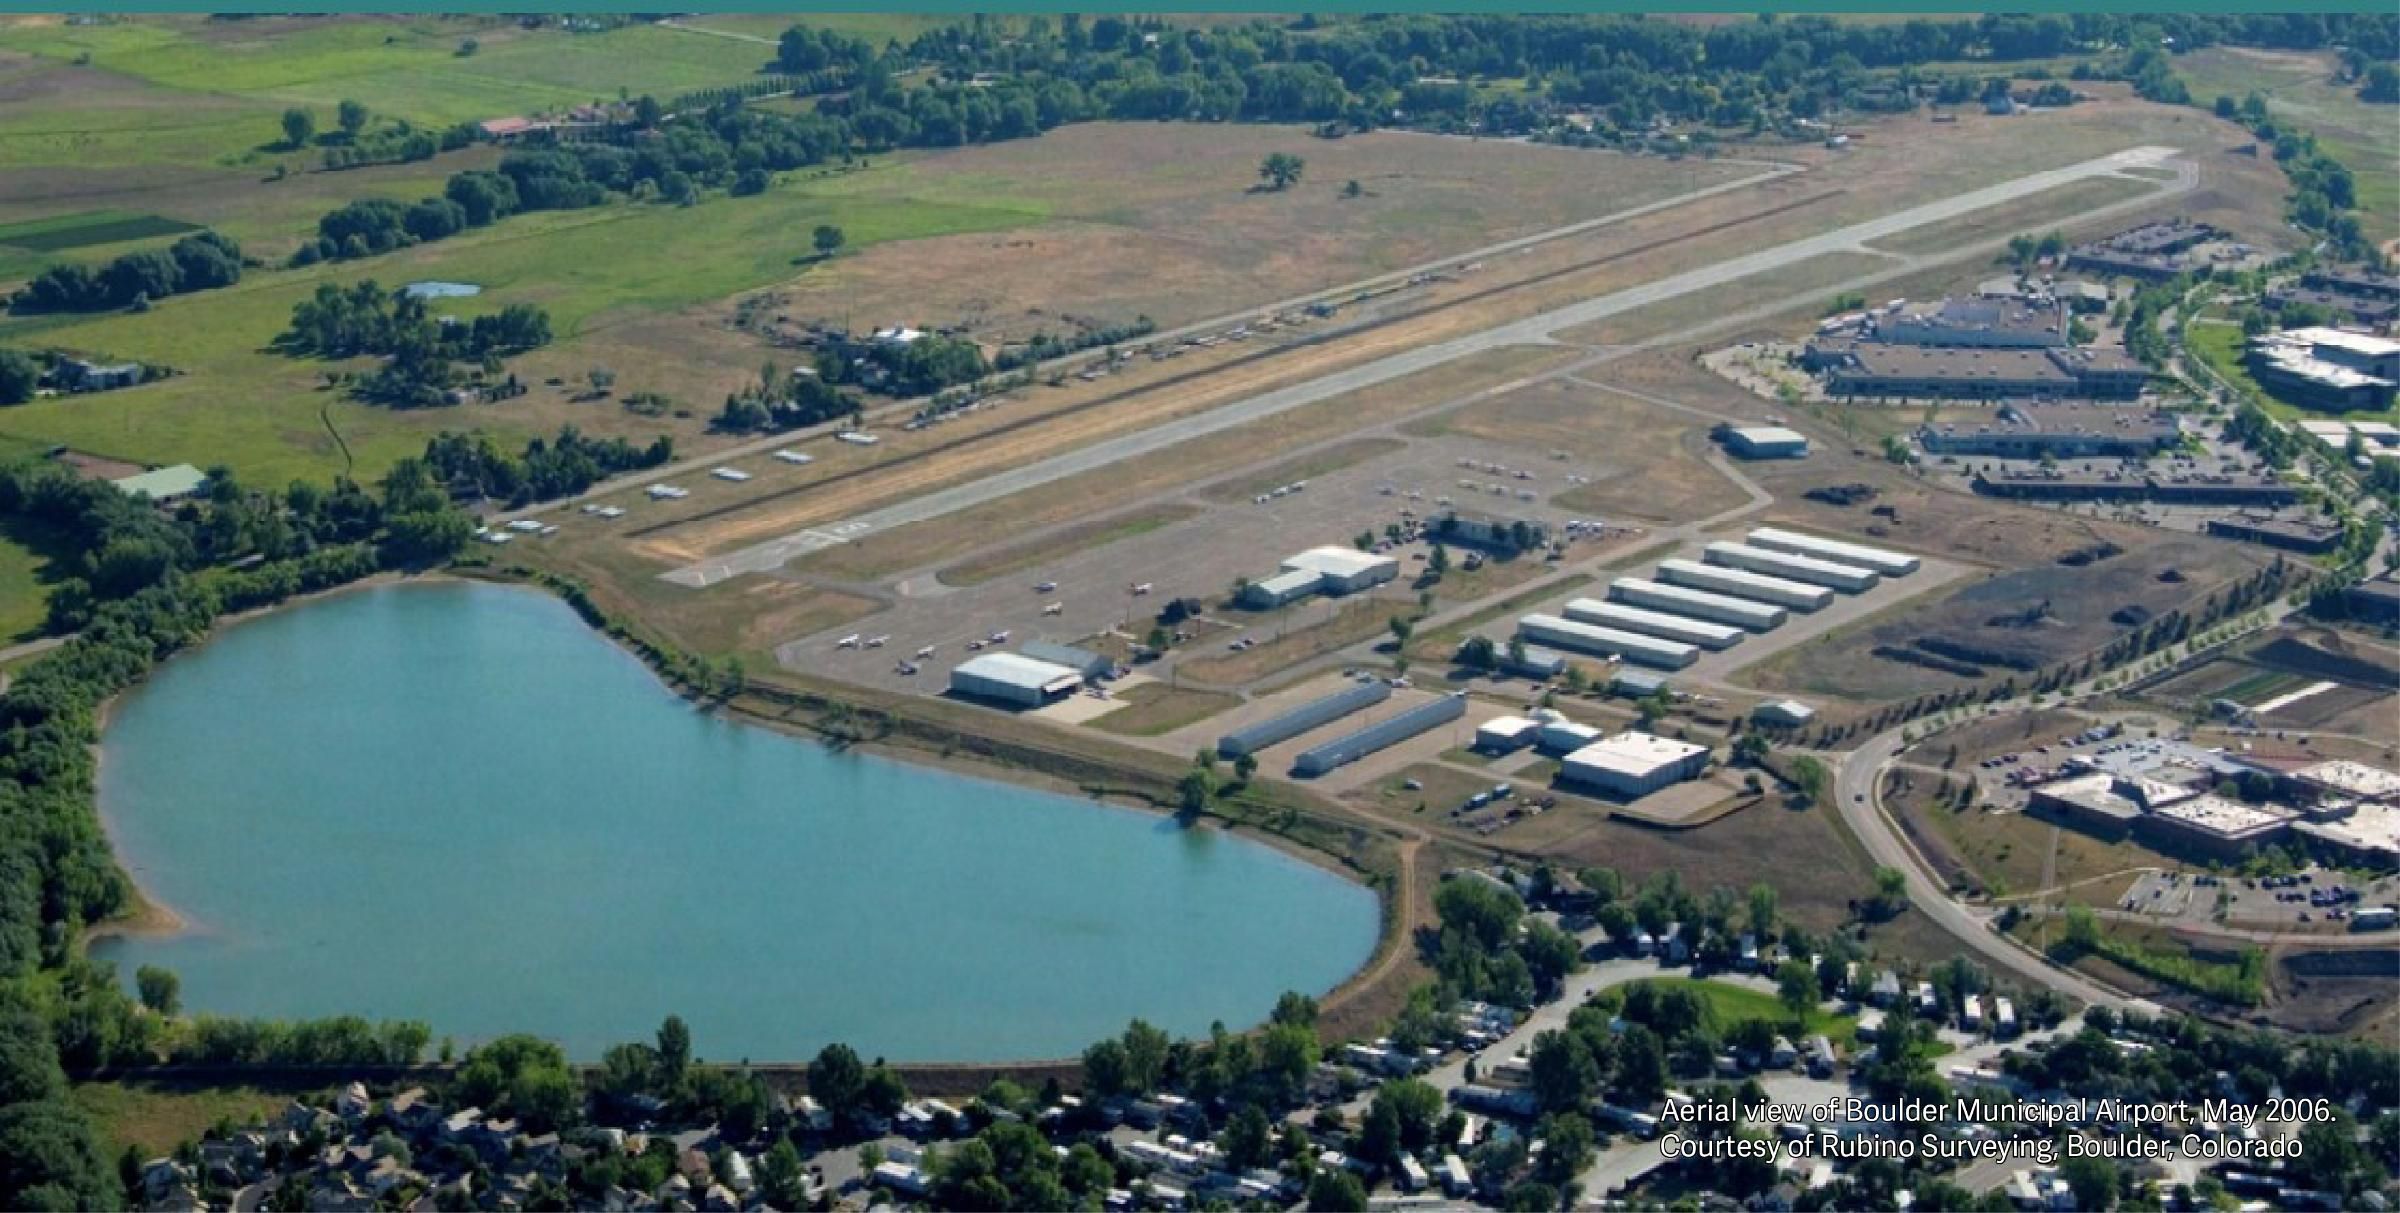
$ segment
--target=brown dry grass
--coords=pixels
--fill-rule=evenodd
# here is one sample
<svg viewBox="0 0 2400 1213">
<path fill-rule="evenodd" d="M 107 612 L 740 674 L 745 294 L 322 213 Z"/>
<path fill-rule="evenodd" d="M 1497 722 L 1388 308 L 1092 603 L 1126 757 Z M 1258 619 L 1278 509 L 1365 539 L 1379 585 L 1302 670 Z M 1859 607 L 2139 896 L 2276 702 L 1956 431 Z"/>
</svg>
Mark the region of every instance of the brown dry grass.
<svg viewBox="0 0 2400 1213">
<path fill-rule="evenodd" d="M 1413 601 L 1397 596 L 1373 596 L 1340 601 L 1330 616 L 1285 632 L 1244 651 L 1184 661 L 1179 668 L 1184 675 L 1219 686 L 1243 686 L 1288 667 L 1386 633 L 1389 619 L 1406 617 L 1413 613 Z M 1320 614 L 1325 608 L 1310 601 L 1281 609 L 1303 619 Z M 1269 625 L 1262 621 L 1251 630 L 1264 631 Z"/>
<path fill-rule="evenodd" d="M 1706 420 L 1581 382 L 1554 380 L 1522 388 L 1428 420 L 1419 427 L 1429 434 L 1462 434 L 1542 453 L 1564 449 L 1593 469 L 1591 483 L 1571 489 L 1556 499 L 1557 505 L 1577 511 L 1667 520 L 1702 516 L 1743 502 L 1741 491 L 1700 458 L 1706 443 Z M 1615 378 L 1618 363 L 1592 373 Z"/>
<path fill-rule="evenodd" d="M 1159 736 L 1225 711 L 1241 702 L 1237 696 L 1223 692 L 1175 686 L 1164 683 L 1149 683 L 1131 688 L 1120 695 L 1129 704 L 1090 721 L 1089 727 L 1124 736 Z"/>
<path fill-rule="evenodd" d="M 1206 499 L 1225 504 L 1235 504 L 1298 481 L 1320 476 L 1401 450 L 1407 445 L 1399 439 L 1376 437 L 1346 441 L 1277 463 L 1209 487 L 1201 494 Z"/>
<path fill-rule="evenodd" d="M 1000 549 L 949 567 L 940 572 L 941 581 L 954 586 L 970 586 L 1041 565 L 1054 559 L 1084 549 L 1102 546 L 1191 519 L 1201 512 L 1194 506 L 1167 502 L 1062 528 L 1032 541 Z"/>
<path fill-rule="evenodd" d="M 1361 392 L 1347 394 L 956 513 L 807 555 L 793 566 L 813 575 L 855 578 L 874 577 L 959 557 L 997 528 L 1018 530 L 1051 525 L 1140 501 L 1153 500 L 1175 487 L 1229 472 L 1256 460 L 1260 452 L 1310 445 L 1367 425 L 1393 420 L 1452 399 L 1499 375 L 1539 373 L 1573 357 L 1573 351 L 1546 347 L 1518 347 L 1486 353 Z"/>
</svg>

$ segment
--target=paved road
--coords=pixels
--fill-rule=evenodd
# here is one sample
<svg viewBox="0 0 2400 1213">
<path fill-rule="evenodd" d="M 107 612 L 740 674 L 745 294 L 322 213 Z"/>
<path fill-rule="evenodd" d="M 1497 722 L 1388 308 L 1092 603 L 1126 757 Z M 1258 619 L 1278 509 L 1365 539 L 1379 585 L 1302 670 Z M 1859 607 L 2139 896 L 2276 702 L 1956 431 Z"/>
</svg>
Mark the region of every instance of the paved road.
<svg viewBox="0 0 2400 1213">
<path fill-rule="evenodd" d="M 1877 864 L 1903 872 L 1910 903 L 1989 962 L 2025 978 L 2091 1004 L 2156 1011 L 2155 1003 L 2125 997 L 2071 970 L 2056 966 L 1991 929 L 1991 914 L 1955 901 L 1899 832 L 1880 802 L 1881 776 L 1908 744 L 1903 737 L 1912 726 L 1905 725 L 1869 739 L 1843 757 L 1834 771 L 1834 798 L 1844 821 Z M 2300 607 L 2286 599 L 2257 612 L 2247 625 L 2204 647 L 2196 647 L 2185 661 L 2275 626 Z M 2070 705 L 2102 692 L 2091 682 L 2068 688 L 2054 699 L 2052 706 Z M 2015 699 L 1984 706 L 1979 714 L 1987 716 L 2029 709 L 2031 700 Z M 2118 671 L 2102 671 L 2094 675 L 2094 682 Z"/>
<path fill-rule="evenodd" d="M 1950 219 L 2080 180 L 2158 164 L 2175 154 L 2172 148 L 2140 147 L 1968 192 L 1575 303 L 1475 333 L 1405 351 L 1183 419 L 1094 444 L 821 527 L 808 528 L 662 574 L 667 581 L 700 588 L 746 574 L 773 571 L 796 557 L 876 532 L 927 521 L 1241 425 L 1508 346 L 1550 344 L 1555 333 L 1836 252 L 1858 252 L 1869 241 Z M 1894 276 L 1972 252 L 1966 247 L 1943 257 L 1893 257 L 1894 269 L 1867 279 Z M 2187 165 L 2176 183 L 2161 185 L 2161 192 L 2191 188 L 2197 174 Z M 1740 318 L 1726 317 L 1693 331 L 1713 331 Z M 2160 195 L 2153 193 L 2120 205 L 2149 205 Z"/>
</svg>

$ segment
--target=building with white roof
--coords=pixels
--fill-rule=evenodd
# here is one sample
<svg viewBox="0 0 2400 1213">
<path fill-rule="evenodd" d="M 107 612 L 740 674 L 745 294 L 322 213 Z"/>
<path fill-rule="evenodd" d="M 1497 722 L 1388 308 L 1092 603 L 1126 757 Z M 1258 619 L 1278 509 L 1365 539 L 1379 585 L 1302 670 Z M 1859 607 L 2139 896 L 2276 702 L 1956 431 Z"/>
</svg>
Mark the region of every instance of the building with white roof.
<svg viewBox="0 0 2400 1213">
<path fill-rule="evenodd" d="M 1283 560 L 1281 567 L 1288 571 L 1312 571 L 1323 577 L 1327 593 L 1349 593 L 1392 580 L 1398 575 L 1399 562 L 1394 558 L 1346 547 L 1328 545 L 1309 549 Z"/>
<path fill-rule="evenodd" d="M 1562 607 L 1563 615 L 1574 621 L 1649 635 L 1715 650 L 1729 648 L 1747 635 L 1741 628 L 1696 618 L 1586 598 L 1574 598 Z"/>
<path fill-rule="evenodd" d="M 1511 715 L 1502 715 L 1477 726 L 1475 748 L 1492 753 L 1507 753 L 1520 748 L 1534 740 L 1541 728 L 1540 723 L 1532 719 Z"/>
<path fill-rule="evenodd" d="M 1789 617 L 1779 606 L 1638 578 L 1620 578 L 1611 583 L 1610 596 L 1612 600 L 1762 632 L 1778 627 Z"/>
<path fill-rule="evenodd" d="M 1771 527 L 1759 527 L 1750 531 L 1748 541 L 1751 546 L 1802 555 L 1870 569 L 1885 575 L 1898 576 L 1914 573 L 1920 566 L 1920 561 L 1913 556 L 1880 548 Z"/>
<path fill-rule="evenodd" d="M 1536 613 L 1520 617 L 1517 633 L 1529 642 L 1577 652 L 1620 657 L 1624 660 L 1659 668 L 1678 669 L 1692 665 L 1700 650 L 1691 644 L 1582 623 L 1552 615 Z"/>
<path fill-rule="evenodd" d="M 2294 779 L 2321 792 L 2366 801 L 2392 801 L 2400 798 L 2400 774 L 2354 761 L 2333 760 L 2301 768 L 2290 773 Z"/>
<path fill-rule="evenodd" d="M 1869 568 L 1747 544 L 1718 541 L 1707 544 L 1702 554 L 1707 563 L 1830 588 L 1847 593 L 1859 593 L 1874 588 L 1881 576 Z"/>
<path fill-rule="evenodd" d="M 1803 611 L 1814 611 L 1830 605 L 1837 596 L 1830 588 L 1723 566 L 1676 558 L 1660 562 L 1656 572 L 1656 580 L 1678 586 Z"/>
<path fill-rule="evenodd" d="M 1708 747 L 1630 730 L 1588 745 L 1566 756 L 1561 765 L 1559 779 L 1629 797 L 1638 797 L 1678 782 L 1695 778 L 1705 770 L 1710 754 Z"/>
<path fill-rule="evenodd" d="M 982 654 L 952 669 L 949 688 L 953 694 L 1021 707 L 1038 707 L 1071 693 L 1084 682 L 1082 673 L 1069 667 L 1008 652 Z"/>
<path fill-rule="evenodd" d="M 1283 560 L 1279 574 L 1247 586 L 1243 593 L 1243 605 L 1258 609 L 1269 609 L 1319 593 L 1339 595 L 1361 591 L 1397 578 L 1400 562 L 1388 556 L 1331 545 L 1309 549 Z"/>
<path fill-rule="evenodd" d="M 2328 327 L 2311 327 L 2262 334 L 2250 340 L 2246 360 L 2254 377 L 2268 390 L 2298 401 L 2338 410 L 2380 408 L 2392 401 L 2396 385 L 2400 387 L 2400 341 Z"/>
<path fill-rule="evenodd" d="M 1734 427 L 1726 433 L 1725 444 L 1729 452 L 1737 456 L 1750 459 L 1795 458 L 1805 457 L 1809 450 L 1807 436 L 1787 427 L 1777 426 Z"/>
</svg>

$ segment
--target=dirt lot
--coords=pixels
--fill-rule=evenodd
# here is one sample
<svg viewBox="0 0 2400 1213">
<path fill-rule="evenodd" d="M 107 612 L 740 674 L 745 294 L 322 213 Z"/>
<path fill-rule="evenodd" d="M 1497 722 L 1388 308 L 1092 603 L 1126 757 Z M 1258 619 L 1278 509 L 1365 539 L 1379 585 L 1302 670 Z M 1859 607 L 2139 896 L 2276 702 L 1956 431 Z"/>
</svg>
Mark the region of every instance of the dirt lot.
<svg viewBox="0 0 2400 1213">
<path fill-rule="evenodd" d="M 2269 969 L 2275 1021 L 2290 1030 L 2319 1033 L 2338 1033 L 2388 1043 L 2400 1013 L 2400 949 L 2296 951 L 2276 956 Z"/>
<path fill-rule="evenodd" d="M 1102 715 L 1091 722 L 1091 727 L 1119 735 L 1154 736 L 1169 732 L 1222 712 L 1240 702 L 1237 697 L 1226 693 L 1190 688 L 1172 687 L 1166 684 L 1153 682 L 1131 688 L 1119 696 L 1130 705 Z"/>
</svg>

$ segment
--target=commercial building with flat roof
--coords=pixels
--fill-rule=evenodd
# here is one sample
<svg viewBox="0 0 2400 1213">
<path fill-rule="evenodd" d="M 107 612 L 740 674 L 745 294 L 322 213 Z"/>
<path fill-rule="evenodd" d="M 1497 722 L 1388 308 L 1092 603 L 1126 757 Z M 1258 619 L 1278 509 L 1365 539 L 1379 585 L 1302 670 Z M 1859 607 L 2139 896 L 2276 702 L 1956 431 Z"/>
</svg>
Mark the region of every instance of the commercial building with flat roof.
<svg viewBox="0 0 2400 1213">
<path fill-rule="evenodd" d="M 1659 610 L 1763 632 L 1782 625 L 1788 618 L 1786 611 L 1777 606 L 1640 578 L 1621 578 L 1612 582 L 1609 593 L 1612 599 L 1636 606 Z"/>
<path fill-rule="evenodd" d="M 1698 777 L 1706 768 L 1710 754 L 1708 747 L 1630 730 L 1579 749 L 1563 758 L 1558 776 L 1562 781 L 1603 790 L 1628 798 L 1642 796 L 1678 782 Z"/>
<path fill-rule="evenodd" d="M 2146 281 L 2163 281 L 2201 267 L 2205 262 L 2186 254 L 2215 235 L 2214 228 L 2180 219 L 2142 225 L 2102 240 L 2075 246 L 2068 253 L 2067 266 L 2107 275 L 2130 277 Z"/>
<path fill-rule="evenodd" d="M 1388 556 L 1337 546 L 1323 546 L 1302 551 L 1282 561 L 1280 573 L 1243 587 L 1241 604 L 1252 609 L 1271 609 L 1321 593 L 1336 595 L 1358 592 L 1395 579 L 1399 571 L 1398 561 Z"/>
<path fill-rule="evenodd" d="M 2400 314 L 2400 301 L 2341 293 L 2304 286 L 2285 286 L 2269 289 L 2264 298 L 2270 308 L 2280 311 L 2296 306 L 2318 307 L 2355 323 L 2376 325 L 2387 323 Z"/>
<path fill-rule="evenodd" d="M 2155 806 L 2135 826 L 2154 847 L 2218 858 L 2235 858 L 2275 842 L 2287 832 L 2294 815 L 2278 809 L 2241 803 L 2211 793 Z"/>
<path fill-rule="evenodd" d="M 949 690 L 958 695 L 1021 707 L 1037 707 L 1067 695 L 1083 684 L 1084 676 L 1075 669 L 1011 652 L 985 653 L 952 668 Z"/>
<path fill-rule="evenodd" d="M 1975 399 L 2130 398 L 2139 394 L 2148 377 L 2147 367 L 2117 351 L 2083 347 L 2055 347 L 2039 349 L 1978 349 L 1926 347 L 1861 341 L 1842 352 L 1827 351 L 1814 356 L 1826 372 L 1828 391 L 1834 396 L 1879 399 Z"/>
<path fill-rule="evenodd" d="M 1868 569 L 1888 576 L 1900 576 L 1915 572 L 1921 563 L 1917 557 L 1883 548 L 1771 527 L 1757 527 L 1748 532 L 1748 542 L 1750 546 L 1800 555 Z"/>
<path fill-rule="evenodd" d="M 2012 404 L 2001 406 L 1990 422 L 1977 424 L 1937 423 L 1921 427 L 1916 436 L 1924 451 L 1937 455 L 1982 456 L 2016 459 L 2110 457 L 2142 460 L 2181 441 L 2181 427 L 2174 415 L 2163 411 L 2104 407 L 2046 407 Z"/>
<path fill-rule="evenodd" d="M 1581 623 L 1561 617 L 1543 614 L 1528 614 L 1519 620 L 1518 633 L 1528 641 L 1572 651 L 1619 657 L 1629 662 L 1674 670 L 1687 667 L 1697 659 L 1699 649 L 1691 644 Z"/>
<path fill-rule="evenodd" d="M 2343 533 L 2340 527 L 2302 519 L 2264 518 L 2238 516 L 2207 519 L 2206 530 L 2211 535 L 2309 554 L 2319 554 L 2333 550 L 2340 545 Z"/>
<path fill-rule="evenodd" d="M 2054 301 L 2045 304 L 2019 299 L 1996 298 L 1964 299 L 1949 298 L 1933 304 L 1882 314 L 1873 320 L 1878 338 L 1892 344 L 1934 347 L 2038 349 L 2067 344 L 2067 321 L 2064 307 Z"/>
<path fill-rule="evenodd" d="M 1795 458 L 1805 457 L 1810 449 L 1806 436 L 1787 427 L 1777 426 L 1734 427 L 1726 432 L 1725 445 L 1729 452 L 1739 457 L 1750 459 Z"/>
<path fill-rule="evenodd" d="M 1880 575 L 1871 569 L 1746 544 L 1718 541 L 1704 547 L 1704 558 L 1708 563 L 1832 588 L 1851 593 L 1865 592 L 1879 583 Z"/>
<path fill-rule="evenodd" d="M 1752 719 L 1766 724 L 1787 727 L 1798 727 L 1809 723 L 1816 715 L 1815 710 L 1805 703 L 1790 698 L 1762 703 L 1753 708 Z"/>
<path fill-rule="evenodd" d="M 1489 720 L 1478 726 L 1476 736 L 1476 748 L 1487 753 L 1509 753 L 1533 743 L 1541 728 L 1540 723 L 1531 719 L 1510 715 L 1503 715 Z"/>
<path fill-rule="evenodd" d="M 1794 580 L 1678 558 L 1661 561 L 1657 568 L 1658 579 L 1671 584 L 1779 606 L 1800 611 L 1815 611 L 1831 604 L 1836 596 L 1832 589 Z"/>
<path fill-rule="evenodd" d="M 1699 619 L 1586 598 L 1575 598 L 1561 608 L 1566 617 L 1577 622 L 1631 631 L 1715 650 L 1728 648 L 1742 640 L 1747 634 L 1740 628 Z"/>
<path fill-rule="evenodd" d="M 2337 410 L 2380 408 L 2390 403 L 2400 382 L 2400 341 L 2331 328 L 2316 327 L 2261 334 L 2250 341 L 2245 360 L 2255 379 L 2271 392 L 2295 401 Z"/>
<path fill-rule="evenodd" d="M 2163 476 L 2119 472 L 2085 473 L 2043 469 L 2010 469 L 1995 476 L 1979 473 L 1972 482 L 1973 491 L 1983 495 L 2032 500 L 2104 500 L 2149 501 L 2167 504 L 2273 507 L 2295 504 L 2302 499 L 2298 486 L 2265 476 L 2224 474 L 2178 474 Z"/>
<path fill-rule="evenodd" d="M 1297 554 L 1281 562 L 1283 570 L 1316 572 L 1322 579 L 1325 592 L 1337 594 L 1354 592 L 1396 579 L 1400 563 L 1391 557 L 1339 546 L 1320 546 Z"/>
<path fill-rule="evenodd" d="M 2302 276 L 2303 285 L 2314 289 L 2355 297 L 2400 301 L 2400 275 L 2379 272 L 2362 266 L 2343 266 L 2310 270 Z"/>
</svg>

